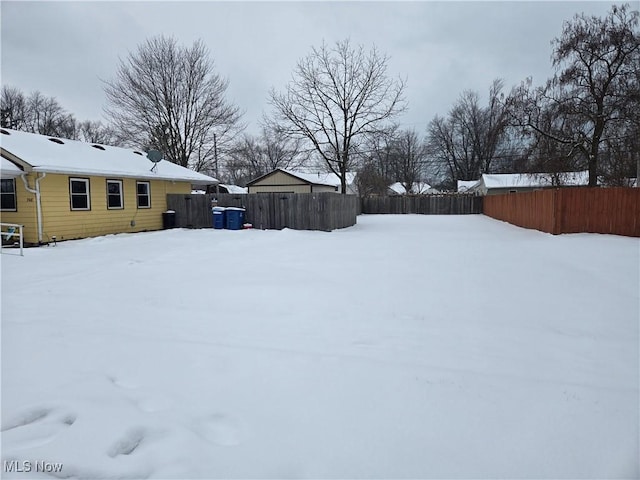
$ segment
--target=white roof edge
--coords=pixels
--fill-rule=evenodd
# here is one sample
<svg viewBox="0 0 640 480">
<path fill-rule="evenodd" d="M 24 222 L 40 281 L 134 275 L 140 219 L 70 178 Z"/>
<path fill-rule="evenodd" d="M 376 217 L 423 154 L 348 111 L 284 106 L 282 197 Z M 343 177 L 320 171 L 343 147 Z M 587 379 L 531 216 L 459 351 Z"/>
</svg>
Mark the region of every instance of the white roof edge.
<svg viewBox="0 0 640 480">
<path fill-rule="evenodd" d="M 61 167 L 50 167 L 34 167 L 32 171 L 46 173 L 57 174 L 87 176 L 114 177 L 123 178 L 132 178 L 144 180 L 152 180 L 173 181 L 188 182 L 199 185 L 207 185 L 220 183 L 213 177 L 209 177 L 194 171 L 193 174 L 201 175 L 206 178 L 190 177 L 183 177 L 159 174 L 161 175 L 146 174 L 142 173 L 136 174 L 112 171 L 105 171 L 85 169 L 80 170 L 68 169 Z"/>
</svg>

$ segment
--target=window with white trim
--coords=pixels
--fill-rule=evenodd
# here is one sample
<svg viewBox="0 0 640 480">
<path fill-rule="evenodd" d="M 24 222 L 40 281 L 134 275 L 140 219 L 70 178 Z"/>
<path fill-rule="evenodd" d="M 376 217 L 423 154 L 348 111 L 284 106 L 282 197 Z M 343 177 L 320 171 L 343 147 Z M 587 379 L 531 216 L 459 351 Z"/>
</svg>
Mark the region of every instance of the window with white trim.
<svg viewBox="0 0 640 480">
<path fill-rule="evenodd" d="M 11 178 L 12 179 L 2 179 L 0 186 L 0 211 L 17 211 L 17 203 L 16 196 L 15 179 Z"/>
<path fill-rule="evenodd" d="M 137 208 L 151 208 L 150 187 L 150 182 L 144 181 L 137 181 Z"/>
<path fill-rule="evenodd" d="M 106 180 L 107 194 L 107 209 L 124 209 L 123 198 L 123 184 L 122 180 Z"/>
<path fill-rule="evenodd" d="M 77 178 L 70 178 L 70 198 L 71 210 L 90 210 L 90 183 L 89 179 Z"/>
</svg>

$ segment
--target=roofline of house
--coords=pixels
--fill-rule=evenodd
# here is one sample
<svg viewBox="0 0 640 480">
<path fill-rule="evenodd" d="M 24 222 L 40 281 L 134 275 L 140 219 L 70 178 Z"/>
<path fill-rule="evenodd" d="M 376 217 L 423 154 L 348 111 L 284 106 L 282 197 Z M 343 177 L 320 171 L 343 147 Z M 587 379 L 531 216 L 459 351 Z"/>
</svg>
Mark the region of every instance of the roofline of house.
<svg viewBox="0 0 640 480">
<path fill-rule="evenodd" d="M 297 175 L 291 172 L 281 168 L 277 168 L 251 181 L 246 184 L 247 187 L 251 186 L 255 183 L 279 171 L 295 178 L 303 182 L 308 185 L 312 185 L 325 186 L 335 187 L 336 185 L 332 184 L 316 182 L 312 182 Z"/>
<path fill-rule="evenodd" d="M 214 185 L 220 182 L 213 177 L 209 180 L 178 176 L 134 174 L 103 170 L 80 170 L 70 169 L 62 167 L 58 168 L 54 167 L 42 167 L 34 166 L 23 160 L 19 157 L 5 149 L 0 147 L 0 153 L 2 157 L 16 164 L 23 169 L 25 173 L 39 172 L 53 174 L 96 176 L 105 177 L 132 178 L 147 180 L 173 181 L 188 182 L 195 185 Z"/>
</svg>

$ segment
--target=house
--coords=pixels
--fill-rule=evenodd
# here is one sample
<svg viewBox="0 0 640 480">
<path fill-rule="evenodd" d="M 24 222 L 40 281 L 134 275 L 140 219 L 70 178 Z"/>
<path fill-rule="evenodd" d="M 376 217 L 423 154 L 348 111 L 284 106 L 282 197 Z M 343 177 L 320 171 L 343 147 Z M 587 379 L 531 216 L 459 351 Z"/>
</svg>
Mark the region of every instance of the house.
<svg viewBox="0 0 640 480">
<path fill-rule="evenodd" d="M 432 188 L 430 185 L 425 182 L 417 182 L 412 185 L 411 191 L 407 194 L 416 195 L 432 194 L 441 193 L 436 189 Z M 406 195 L 407 193 L 405 188 L 401 182 L 395 182 L 388 187 L 388 195 Z"/>
<path fill-rule="evenodd" d="M 218 191 L 221 193 L 238 194 L 247 194 L 247 188 L 229 184 L 219 184 L 217 190 L 214 186 L 212 189 L 213 192 Z"/>
<path fill-rule="evenodd" d="M 7 129 L 0 129 L 0 152 L 2 159 L 2 193 L 1 216 L 3 222 L 24 225 L 24 241 L 29 244 L 49 243 L 54 237 L 57 241 L 125 232 L 135 232 L 161 229 L 163 225 L 163 212 L 167 210 L 166 195 L 172 193 L 190 193 L 193 185 L 215 184 L 218 180 L 164 160 L 152 163 L 142 151 L 51 137 Z"/>
<path fill-rule="evenodd" d="M 477 182 L 466 190 L 469 193 L 477 193 L 481 195 L 489 195 L 530 191 L 546 188 L 555 188 L 561 186 L 584 186 L 588 185 L 588 171 L 582 171 L 580 172 L 567 172 L 556 174 L 537 173 L 513 174 L 483 174 Z"/>
<path fill-rule="evenodd" d="M 457 180 L 457 192 L 460 193 L 465 193 L 472 187 L 476 184 L 477 184 L 479 180 L 473 180 L 469 181 L 463 180 Z"/>
<path fill-rule="evenodd" d="M 334 173 L 327 173 L 323 172 L 313 173 L 286 170 L 278 168 L 247 183 L 248 193 L 272 192 L 301 193 L 330 192 L 341 192 L 341 187 L 340 177 Z M 347 193 L 352 194 L 356 194 L 355 181 L 355 173 L 347 172 Z"/>
</svg>

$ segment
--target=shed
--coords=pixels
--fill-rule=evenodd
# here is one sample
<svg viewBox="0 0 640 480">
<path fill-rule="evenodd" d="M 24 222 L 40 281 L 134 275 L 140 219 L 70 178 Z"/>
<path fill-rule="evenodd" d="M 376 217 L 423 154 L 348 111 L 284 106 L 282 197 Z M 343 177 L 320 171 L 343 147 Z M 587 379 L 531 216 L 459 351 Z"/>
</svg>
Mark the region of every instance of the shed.
<svg viewBox="0 0 640 480">
<path fill-rule="evenodd" d="M 482 195 L 488 195 L 523 192 L 548 188 L 553 188 L 561 186 L 567 186 L 571 187 L 588 185 L 588 171 L 580 171 L 578 172 L 564 172 L 555 174 L 545 173 L 501 174 L 483 174 L 479 180 L 472 186 L 466 190 L 470 193 L 478 193 Z"/>
<path fill-rule="evenodd" d="M 299 172 L 295 172 L 282 169 L 276 169 L 247 183 L 248 193 L 273 192 L 300 193 L 329 192 L 337 192 L 339 189 L 335 182 L 327 180 L 327 174 L 310 174 Z"/>
</svg>

